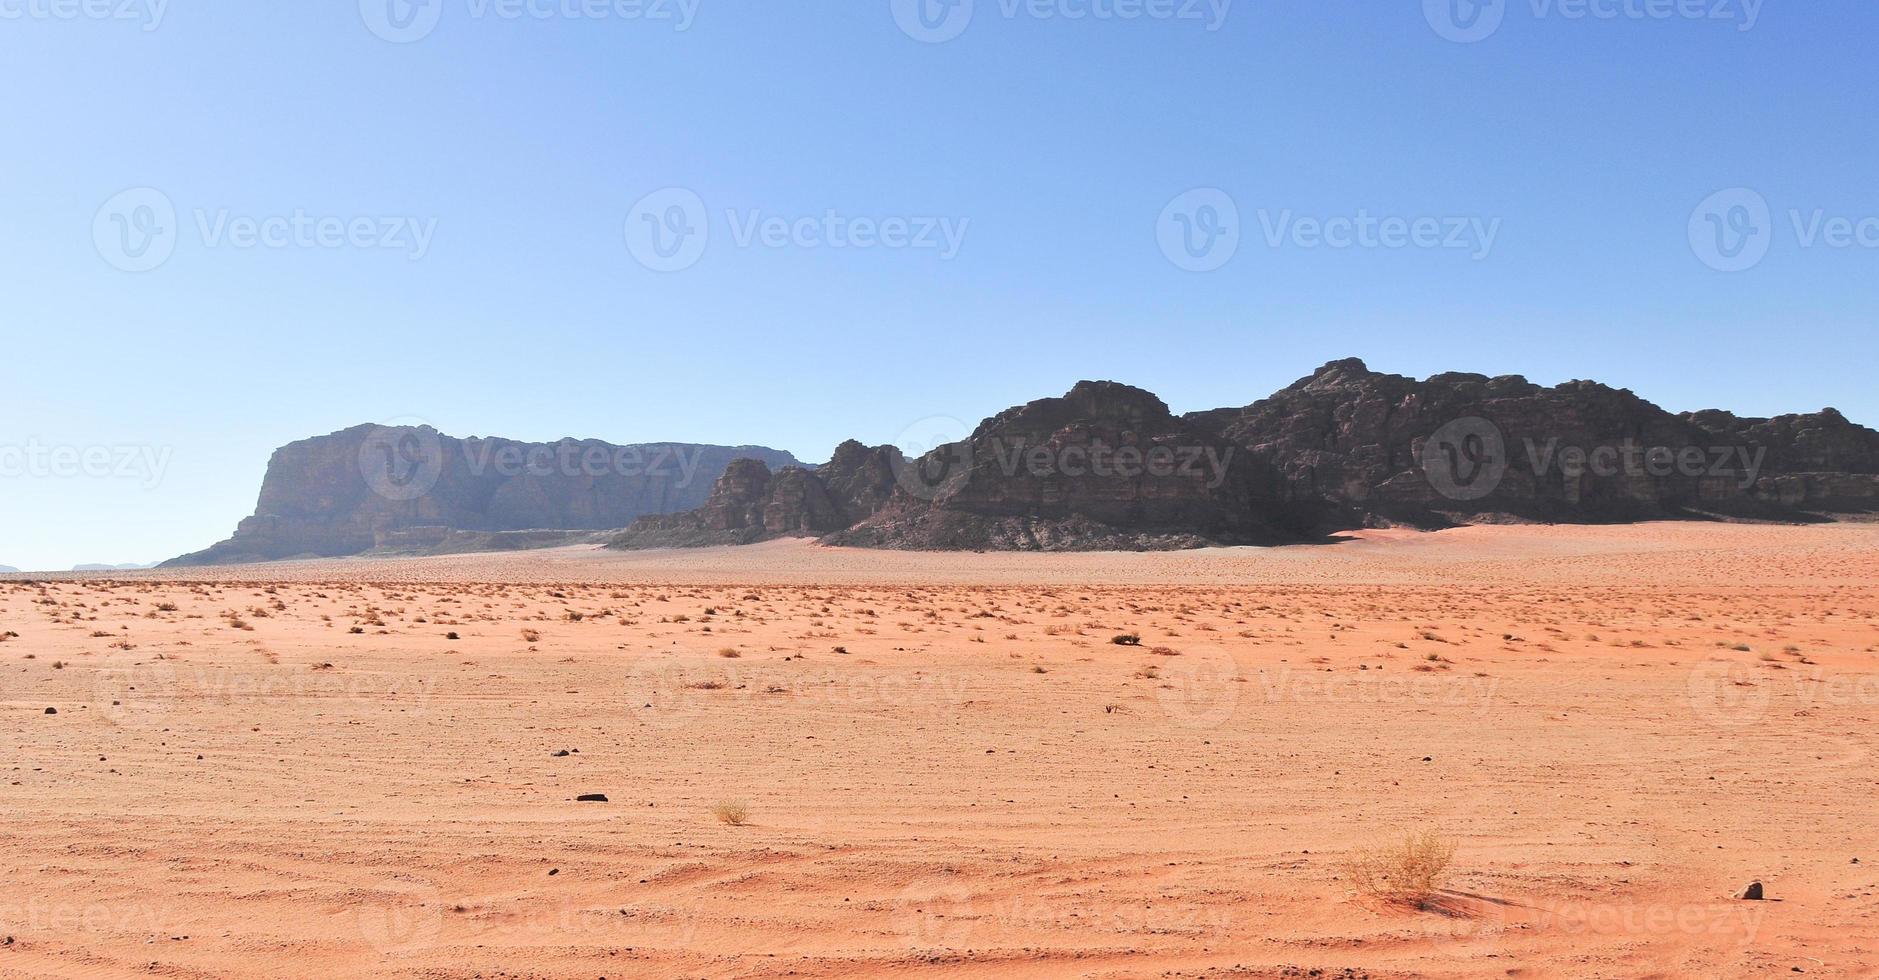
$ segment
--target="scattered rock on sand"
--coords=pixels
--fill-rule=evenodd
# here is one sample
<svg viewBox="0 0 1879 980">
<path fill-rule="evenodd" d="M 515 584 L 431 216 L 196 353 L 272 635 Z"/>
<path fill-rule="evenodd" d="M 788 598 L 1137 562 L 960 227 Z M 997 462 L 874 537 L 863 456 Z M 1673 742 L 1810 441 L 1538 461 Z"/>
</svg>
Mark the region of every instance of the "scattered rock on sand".
<svg viewBox="0 0 1879 980">
<path fill-rule="evenodd" d="M 56 715 L 58 712 L 56 707 L 48 707 L 44 709 L 44 714 L 49 715 Z"/>
<path fill-rule="evenodd" d="M 1749 885 L 1739 892 L 1735 897 L 1740 900 L 1761 901 L 1764 897 L 1764 891 L 1762 881 L 1752 881 Z"/>
<path fill-rule="evenodd" d="M 577 795 L 577 802 L 608 802 L 608 797 L 604 794 L 596 793 Z"/>
</svg>

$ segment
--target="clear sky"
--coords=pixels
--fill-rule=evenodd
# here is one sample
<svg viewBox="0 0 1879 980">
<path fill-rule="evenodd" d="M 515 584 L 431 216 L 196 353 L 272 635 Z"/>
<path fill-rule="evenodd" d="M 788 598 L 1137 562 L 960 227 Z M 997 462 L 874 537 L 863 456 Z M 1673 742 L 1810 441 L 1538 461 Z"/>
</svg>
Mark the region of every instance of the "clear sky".
<svg viewBox="0 0 1879 980">
<path fill-rule="evenodd" d="M 32 568 L 165 559 L 219 540 L 249 511 L 272 448 L 369 420 L 424 419 L 451 434 L 768 444 L 815 462 L 845 437 L 885 443 L 933 415 L 976 419 L 1093 377 L 1149 387 L 1179 411 L 1248 403 L 1340 356 L 1406 375 L 1461 370 L 1612 382 L 1677 411 L 1714 406 L 1760 415 L 1837 406 L 1858 422 L 1879 423 L 1873 371 L 1879 290 L 1879 6 L 1865 0 L 1602 0 L 1249 2 L 1169 0 L 931 0 L 452 0 L 234 4 L 147 0 L 0 0 L 0 330 L 6 353 L 0 455 L 0 563 Z M 675 237 L 701 217 L 706 236 Z"/>
</svg>

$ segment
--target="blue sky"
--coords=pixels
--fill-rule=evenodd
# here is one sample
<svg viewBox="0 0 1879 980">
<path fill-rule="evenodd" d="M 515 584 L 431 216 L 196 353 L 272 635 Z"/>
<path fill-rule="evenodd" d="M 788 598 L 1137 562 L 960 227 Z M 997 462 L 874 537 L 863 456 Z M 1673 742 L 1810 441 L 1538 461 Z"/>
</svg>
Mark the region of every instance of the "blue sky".
<svg viewBox="0 0 1879 980">
<path fill-rule="evenodd" d="M 886 443 L 929 416 L 979 417 L 1096 377 L 1154 389 L 1178 411 L 1249 403 L 1338 356 L 1408 375 L 1459 370 L 1607 380 L 1676 410 L 1718 406 L 1759 415 L 1837 406 L 1859 422 L 1879 423 L 1872 369 L 1879 274 L 1879 147 L 1873 128 L 1879 10 L 1874 4 L 1521 0 L 1477 13 L 1419 1 L 1213 4 L 1171 0 L 990 0 L 928 11 L 940 41 L 889 0 L 784 3 L 429 0 L 408 43 L 386 41 L 386 1 L 236 5 L 77 0 L 0 0 L 0 279 L 7 362 L 0 484 L 0 563 L 31 567 L 164 559 L 222 538 L 248 512 L 273 447 L 361 422 L 421 418 L 452 434 L 763 443 L 818 461 L 843 437 Z M 1208 272 L 1165 246 L 1176 200 L 1229 203 L 1238 214 L 1229 258 Z M 1359 217 L 1458 229 L 1459 248 L 1322 245 L 1311 229 Z M 709 237 L 677 272 L 651 269 L 629 242 L 695 200 Z M 146 462 L 67 472 L 25 463 L 25 447 L 141 453 Z M 1721 190 L 1715 227 L 1763 236 L 1747 256 L 1718 260 L 1701 207 Z M 245 221 L 283 232 L 279 247 L 243 245 Z M 831 244 L 827 216 L 876 233 Z M 151 227 L 170 235 L 157 252 L 125 250 Z"/>
</svg>

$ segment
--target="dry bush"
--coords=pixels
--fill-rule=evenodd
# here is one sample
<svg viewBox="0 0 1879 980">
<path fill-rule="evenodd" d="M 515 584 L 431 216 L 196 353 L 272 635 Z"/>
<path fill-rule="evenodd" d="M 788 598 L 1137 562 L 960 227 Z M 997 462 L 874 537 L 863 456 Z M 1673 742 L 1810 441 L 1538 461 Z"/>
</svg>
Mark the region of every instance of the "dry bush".
<svg viewBox="0 0 1879 980">
<path fill-rule="evenodd" d="M 1435 831 L 1422 831 L 1409 834 L 1396 844 L 1362 849 L 1343 865 L 1343 870 L 1360 893 L 1391 902 L 1422 906 L 1438 891 L 1457 848 L 1458 842 Z"/>
<path fill-rule="evenodd" d="M 717 655 L 722 658 L 735 659 L 741 657 L 741 652 L 732 647 L 726 647 L 718 650 Z"/>
<path fill-rule="evenodd" d="M 741 800 L 729 800 L 719 802 L 714 806 L 713 813 L 720 822 L 733 826 L 742 826 L 747 822 L 749 817 L 748 804 Z"/>
</svg>

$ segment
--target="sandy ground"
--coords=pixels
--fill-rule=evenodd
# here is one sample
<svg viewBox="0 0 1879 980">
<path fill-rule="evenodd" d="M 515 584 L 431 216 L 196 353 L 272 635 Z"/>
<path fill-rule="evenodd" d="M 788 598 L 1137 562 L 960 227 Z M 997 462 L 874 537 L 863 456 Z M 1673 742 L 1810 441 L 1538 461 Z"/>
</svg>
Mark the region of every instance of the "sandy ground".
<svg viewBox="0 0 1879 980">
<path fill-rule="evenodd" d="M 1436 534 L 1369 532 L 1332 546 L 1151 555 L 928 555 L 830 550 L 792 541 L 749 549 L 616 555 L 584 549 L 416 560 L 303 563 L 1 584 L 0 677 L 0 977 L 1549 977 L 1879 976 L 1879 526 L 1774 527 L 1684 524 L 1613 528 L 1474 528 Z M 1431 829 L 1458 845 L 1444 888 L 1423 905 L 1395 903 L 1356 891 L 1345 863 L 1363 849 Z M 1751 878 L 1765 882 L 1768 902 L 1731 898 Z M 731 801 L 748 809 L 742 826 L 717 815 Z"/>
</svg>

